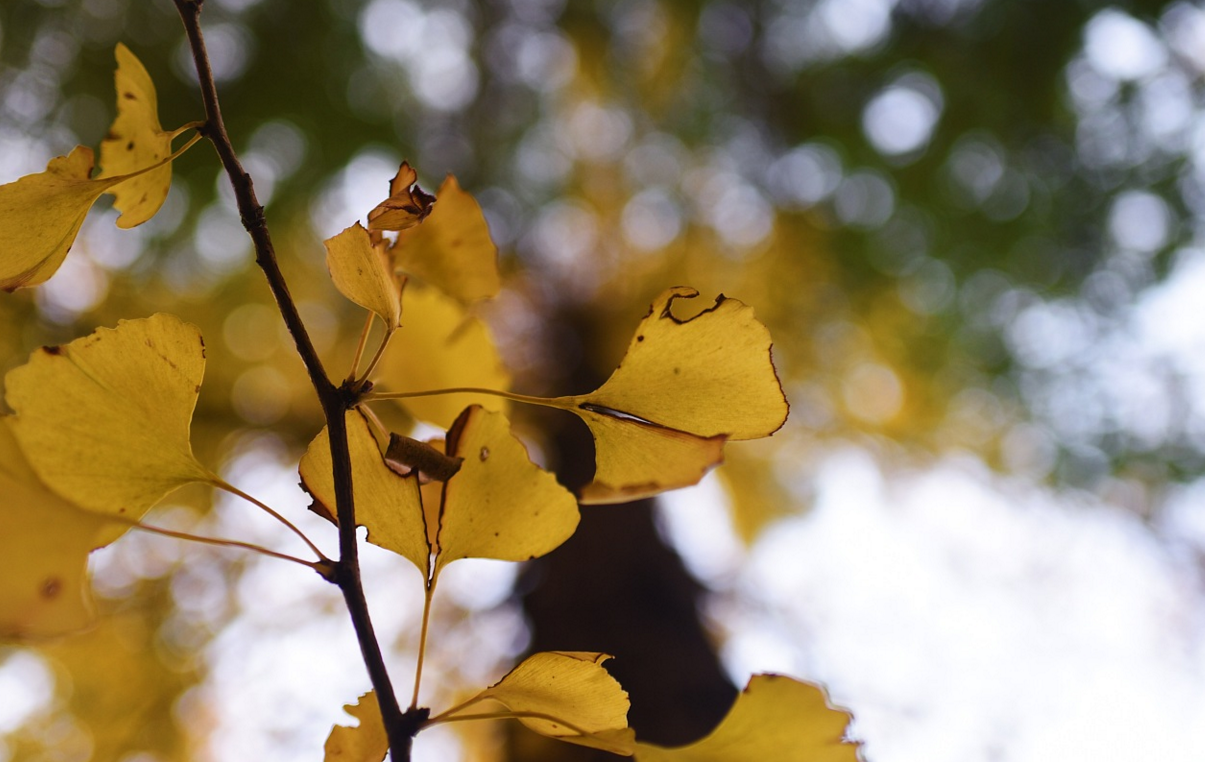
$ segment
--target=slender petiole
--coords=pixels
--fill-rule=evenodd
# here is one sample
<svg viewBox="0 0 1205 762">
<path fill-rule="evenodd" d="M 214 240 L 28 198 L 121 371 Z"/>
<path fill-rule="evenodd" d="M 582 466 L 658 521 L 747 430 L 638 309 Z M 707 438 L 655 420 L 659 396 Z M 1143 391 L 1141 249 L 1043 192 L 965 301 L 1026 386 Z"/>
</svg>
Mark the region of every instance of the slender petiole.
<svg viewBox="0 0 1205 762">
<path fill-rule="evenodd" d="M 513 719 L 540 719 L 560 725 L 580 736 L 589 736 L 591 732 L 555 716 L 539 712 L 521 711 L 510 711 L 505 711 L 449 716 L 447 712 L 427 721 L 428 726 L 440 723 L 474 720 Z"/>
<path fill-rule="evenodd" d="M 361 333 L 350 371 L 347 377 L 348 383 L 354 383 L 358 375 L 359 365 L 364 352 L 374 319 L 374 313 L 368 312 L 366 321 Z"/>
<path fill-rule="evenodd" d="M 146 524 L 119 516 L 111 516 L 112 520 L 128 525 L 130 528 L 177 539 L 211 545 L 244 549 L 259 553 L 271 557 L 296 563 L 321 572 L 322 562 L 312 562 L 256 545 L 240 541 L 226 539 L 201 536 Z"/>
<path fill-rule="evenodd" d="M 376 414 L 366 405 L 359 405 L 356 409 L 365 415 L 370 424 L 375 430 L 381 439 L 388 441 L 390 438 L 390 432 Z"/>
<path fill-rule="evenodd" d="M 284 525 L 300 538 L 318 557 L 320 561 L 330 561 L 304 533 L 285 517 L 262 502 L 215 476 L 212 481 L 212 485 L 244 499 L 260 508 Z"/>
<path fill-rule="evenodd" d="M 484 696 L 478 695 L 433 717 L 428 720 L 428 724 L 446 721 L 450 716 L 458 713 L 486 699 Z"/>
<path fill-rule="evenodd" d="M 394 333 L 393 329 L 386 330 L 386 332 L 374 356 L 360 379 L 354 384 L 357 389 L 363 386 L 367 381 L 381 359 L 388 345 L 391 338 Z"/>
<path fill-rule="evenodd" d="M 191 129 L 199 129 L 205 124 L 204 121 L 194 121 L 185 124 L 177 128 L 170 133 L 170 139 L 173 140 L 178 136 Z"/>
<path fill-rule="evenodd" d="M 446 389 L 428 390 L 413 392 L 371 392 L 364 396 L 365 401 L 392 399 L 402 399 L 464 393 L 482 394 L 495 396 L 519 402 L 547 407 L 562 409 L 568 406 L 558 398 L 546 398 L 524 395 L 493 389 L 473 387 L 455 387 Z"/>
<path fill-rule="evenodd" d="M 414 711 L 417 707 L 426 647 L 430 614 L 437 576 L 433 576 L 431 581 L 426 588 L 423 614 L 420 635 L 420 640 L 415 673 L 415 680 L 412 700 L 409 710 Z"/>
</svg>

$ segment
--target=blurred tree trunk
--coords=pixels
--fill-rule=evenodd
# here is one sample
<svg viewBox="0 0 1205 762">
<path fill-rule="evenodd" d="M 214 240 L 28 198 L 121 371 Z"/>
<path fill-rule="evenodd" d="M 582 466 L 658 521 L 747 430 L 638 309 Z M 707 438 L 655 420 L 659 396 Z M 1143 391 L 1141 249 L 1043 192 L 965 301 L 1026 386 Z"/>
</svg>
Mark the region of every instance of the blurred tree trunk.
<svg viewBox="0 0 1205 762">
<path fill-rule="evenodd" d="M 700 621 L 698 603 L 704 588 L 686 571 L 678 554 L 663 542 L 655 526 L 652 499 L 623 505 L 582 507 L 582 523 L 574 536 L 555 552 L 528 564 L 520 580 L 518 592 L 532 632 L 531 651 L 560 650 L 601 651 L 616 657 L 605 665 L 632 697 L 629 721 L 641 740 L 670 745 L 686 744 L 707 734 L 730 708 L 737 691 L 721 668 L 713 642 Z M 575 490 L 592 478 L 593 441 L 585 425 L 561 417 L 552 442 L 560 480 Z M 508 757 L 517 762 L 588 762 L 618 759 L 612 754 L 538 737 L 515 723 L 508 740 Z M 587 371 L 590 363 L 582 362 L 571 381 L 572 388 L 593 389 L 604 380 Z M 553 317 L 577 329 L 577 336 L 589 337 L 590 332 L 581 315 L 560 315 Z M 588 337 L 581 343 L 589 353 Z"/>
</svg>

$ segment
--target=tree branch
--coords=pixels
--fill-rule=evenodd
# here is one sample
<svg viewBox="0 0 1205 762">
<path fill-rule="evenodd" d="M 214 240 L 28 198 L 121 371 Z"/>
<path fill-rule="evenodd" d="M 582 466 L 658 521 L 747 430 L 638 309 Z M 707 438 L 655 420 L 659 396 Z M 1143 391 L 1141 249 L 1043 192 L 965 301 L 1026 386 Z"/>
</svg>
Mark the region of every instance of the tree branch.
<svg viewBox="0 0 1205 762">
<path fill-rule="evenodd" d="M 282 316 L 317 394 L 327 423 L 330 442 L 339 529 L 340 556 L 334 577 L 344 596 L 384 721 L 394 762 L 409 761 L 412 738 L 426 720 L 427 710 L 401 711 L 370 618 L 360 578 L 351 467 L 344 413 L 356 402 L 355 395 L 346 385 L 337 387 L 329 379 L 301 318 L 279 266 L 261 206 L 256 197 L 251 178 L 240 163 L 224 126 L 216 88 L 200 26 L 200 15 L 204 0 L 174 0 L 185 30 L 198 76 L 206 120 L 200 130 L 213 144 L 233 188 L 241 220 L 253 242 L 257 264 L 264 273 Z"/>
</svg>

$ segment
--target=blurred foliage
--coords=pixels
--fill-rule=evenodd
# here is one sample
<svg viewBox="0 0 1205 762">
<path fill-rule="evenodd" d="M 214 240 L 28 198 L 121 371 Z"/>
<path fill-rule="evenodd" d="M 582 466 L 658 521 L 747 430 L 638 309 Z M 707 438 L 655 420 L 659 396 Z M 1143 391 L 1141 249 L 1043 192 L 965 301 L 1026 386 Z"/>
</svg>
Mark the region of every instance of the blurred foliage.
<svg viewBox="0 0 1205 762">
<path fill-rule="evenodd" d="M 290 282 L 329 367 L 348 364 L 362 317 L 332 295 L 320 243 L 381 201 L 400 159 L 409 158 L 429 191 L 450 171 L 483 204 L 509 275 L 498 303 L 484 308 L 521 392 L 561 394 L 577 363 L 609 371 L 651 298 L 671 284 L 740 297 L 768 324 L 794 409 L 774 445 L 735 453 L 727 472 L 741 534 L 750 540 L 773 516 L 807 505 L 811 465 L 839 442 L 856 441 L 888 458 L 922 459 L 943 451 L 970 451 L 1007 472 L 1122 496 L 1129 507 L 1149 511 L 1162 484 L 1199 473 L 1205 452 L 1205 419 L 1174 361 L 1116 343 L 1133 305 L 1175 269 L 1205 204 L 1205 158 L 1197 133 L 1205 67 L 1205 9 L 1187 2 L 1049 3 L 1026 0 L 711 0 L 487 0 L 420 3 L 416 0 L 207 0 L 205 21 L 229 130 L 256 182 Z M 0 372 L 20 364 L 38 345 L 63 342 L 97 326 L 167 308 L 200 326 L 209 343 L 209 369 L 193 432 L 200 460 L 220 464 L 245 437 L 237 432 L 271 426 L 294 457 L 318 428 L 318 410 L 258 273 L 212 156 L 202 146 L 175 163 L 176 181 L 163 213 L 136 232 L 112 230 L 113 211 L 93 212 L 70 265 L 45 289 L 0 299 Z M 168 129 L 201 116 L 173 6 L 168 0 L 6 0 L 0 14 L 0 179 L 32 173 L 79 142 L 96 146 L 111 121 L 113 46 L 122 40 L 141 57 L 159 87 L 161 121 Z M 581 337 L 548 317 L 566 309 L 593 316 Z M 170 742 L 145 745 L 170 758 Z"/>
</svg>

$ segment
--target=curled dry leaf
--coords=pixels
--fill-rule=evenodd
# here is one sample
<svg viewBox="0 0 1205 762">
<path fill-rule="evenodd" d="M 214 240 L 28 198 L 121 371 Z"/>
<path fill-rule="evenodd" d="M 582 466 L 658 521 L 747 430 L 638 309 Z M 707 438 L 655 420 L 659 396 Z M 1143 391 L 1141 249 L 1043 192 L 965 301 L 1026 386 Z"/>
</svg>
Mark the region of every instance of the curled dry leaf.
<svg viewBox="0 0 1205 762">
<path fill-rule="evenodd" d="M 583 503 L 621 502 L 696 483 L 706 470 L 721 461 L 724 440 L 767 437 L 785 423 L 789 407 L 771 359 L 771 340 L 768 330 L 754 317 L 752 308 L 736 300 L 720 296 L 712 307 L 687 320 L 678 320 L 671 311 L 674 300 L 698 296 L 694 289 L 679 287 L 662 292 L 638 328 L 620 365 L 604 385 L 591 394 L 553 399 L 551 403 L 580 415 L 591 429 L 596 441 L 597 469 L 595 481 L 583 491 Z"/>
<path fill-rule="evenodd" d="M 851 717 L 848 713 L 828 706 L 824 693 L 819 687 L 778 675 L 757 675 L 752 678 L 727 715 L 710 735 L 690 745 L 674 748 L 667 748 L 645 743 L 636 743 L 635 756 L 638 762 L 760 762 L 765 759 L 780 762 L 858 762 L 858 744 L 844 740 Z"/>
<path fill-rule="evenodd" d="M 390 185 L 390 196 L 368 213 L 368 229 L 374 231 L 399 231 L 418 225 L 430 214 L 435 197 L 423 191 L 416 183 L 417 175 L 407 162 L 403 162 Z"/>
<path fill-rule="evenodd" d="M 171 155 L 172 134 L 162 130 L 157 113 L 157 96 L 153 82 L 141 62 L 124 44 L 118 43 L 115 52 L 118 67 L 115 75 L 117 98 L 117 115 L 100 148 L 101 178 L 134 175 L 112 187 L 114 206 L 122 212 L 116 223 L 119 228 L 132 228 L 149 220 L 161 208 L 170 188 L 172 172 L 170 162 L 148 170 Z"/>
<path fill-rule="evenodd" d="M 0 417 L 0 638 L 34 639 L 58 636 L 81 629 L 92 621 L 93 613 L 87 577 L 87 557 L 91 551 L 108 543 L 126 531 L 126 526 L 80 509 L 45 487 L 30 468 L 9 427 L 11 417 Z"/>
<path fill-rule="evenodd" d="M 480 320 L 469 315 L 460 304 L 433 288 L 409 285 L 405 295 L 405 325 L 395 333 L 374 375 L 374 381 L 380 389 L 390 392 L 415 392 L 458 387 L 480 387 L 504 390 L 509 388 L 510 380 L 486 325 Z M 504 399 L 489 395 L 460 393 L 397 400 L 416 419 L 447 429 L 466 406 L 476 404 L 490 410 L 505 412 L 508 406 Z"/>
<path fill-rule="evenodd" d="M 394 273 L 390 256 L 381 245 L 375 245 L 366 229 L 358 223 L 325 241 L 327 267 L 337 288 L 345 297 L 378 315 L 390 331 L 399 328 L 401 315 L 401 286 Z"/>
<path fill-rule="evenodd" d="M 68 155 L 51 159 L 44 172 L 28 175 L 0 187 L 0 288 L 10 292 L 19 288 L 36 286 L 48 280 L 62 264 L 91 206 L 106 191 L 122 182 L 120 177 L 91 179 L 94 157 L 91 149 L 79 145 Z"/>
<path fill-rule="evenodd" d="M 494 297 L 499 292 L 500 286 L 496 247 L 491 238 L 486 220 L 480 206 L 470 194 L 462 190 L 453 176 L 448 174 L 440 188 L 437 201 L 432 208 L 429 216 L 422 224 L 401 232 L 393 249 L 398 265 L 402 270 L 423 280 L 463 303 Z"/>
<path fill-rule="evenodd" d="M 325 755 L 324 762 L 381 762 L 390 748 L 378 702 L 373 691 L 369 691 L 358 699 L 356 704 L 345 705 L 344 710 L 359 722 L 358 726 L 352 727 L 336 725 L 332 730 L 324 746 Z"/>
<path fill-rule="evenodd" d="M 417 475 L 401 476 L 388 466 L 363 414 L 351 409 L 345 416 L 352 467 L 352 479 L 356 509 L 356 523 L 368 529 L 367 538 L 369 542 L 397 553 L 414 563 L 426 580 L 428 572 L 430 550 L 427 541 Z M 299 472 L 305 488 L 317 502 L 315 510 L 336 524 L 336 504 L 328 428 L 324 428 L 309 446 L 300 463 Z"/>
<path fill-rule="evenodd" d="M 218 479 L 194 459 L 189 438 L 190 424 L 204 371 L 205 353 L 199 329 L 174 316 L 161 313 L 148 318 L 120 321 L 115 329 L 102 328 L 69 344 L 38 349 L 27 363 L 6 374 L 6 401 L 17 414 L 9 425 L 37 476 L 55 492 L 84 509 L 137 519 L 168 492 L 192 481 L 212 482 Z"/>
<path fill-rule="evenodd" d="M 627 756 L 632 754 L 635 748 L 634 735 L 627 725 L 628 695 L 614 678 L 600 665 L 611 656 L 599 652 L 540 652 L 530 656 L 494 685 L 482 692 L 478 697 L 496 700 L 514 713 L 529 715 L 517 718 L 526 726 L 542 735 Z"/>
</svg>

